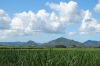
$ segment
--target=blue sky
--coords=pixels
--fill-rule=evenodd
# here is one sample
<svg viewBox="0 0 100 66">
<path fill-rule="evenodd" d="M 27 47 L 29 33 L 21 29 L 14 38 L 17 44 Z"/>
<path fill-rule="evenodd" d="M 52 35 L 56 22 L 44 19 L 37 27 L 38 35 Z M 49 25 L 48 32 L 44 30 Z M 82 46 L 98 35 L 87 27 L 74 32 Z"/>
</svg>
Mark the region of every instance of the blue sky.
<svg viewBox="0 0 100 66">
<path fill-rule="evenodd" d="M 87 40 L 95 40 L 100 41 L 99 39 L 100 33 L 100 0 L 47 0 L 49 1 L 45 0 L 42 1 L 38 0 L 0 0 L 0 40 L 1 42 L 12 41 L 21 41 L 25 42 L 29 40 L 32 40 L 36 42 L 42 43 L 47 42 L 54 39 L 61 37 L 63 37 L 74 40 L 78 41 L 83 42 Z"/>
</svg>

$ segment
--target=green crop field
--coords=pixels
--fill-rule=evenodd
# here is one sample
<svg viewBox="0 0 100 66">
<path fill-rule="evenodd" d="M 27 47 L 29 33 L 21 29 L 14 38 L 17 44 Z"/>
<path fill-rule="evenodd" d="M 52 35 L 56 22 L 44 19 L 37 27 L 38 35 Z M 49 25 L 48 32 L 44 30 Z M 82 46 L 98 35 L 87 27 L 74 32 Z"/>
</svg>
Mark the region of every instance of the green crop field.
<svg viewBox="0 0 100 66">
<path fill-rule="evenodd" d="M 60 48 L 46 48 L 44 49 L 0 49 L 0 66 L 100 66 L 100 49 L 96 48 L 64 48 L 66 49 Z"/>
</svg>

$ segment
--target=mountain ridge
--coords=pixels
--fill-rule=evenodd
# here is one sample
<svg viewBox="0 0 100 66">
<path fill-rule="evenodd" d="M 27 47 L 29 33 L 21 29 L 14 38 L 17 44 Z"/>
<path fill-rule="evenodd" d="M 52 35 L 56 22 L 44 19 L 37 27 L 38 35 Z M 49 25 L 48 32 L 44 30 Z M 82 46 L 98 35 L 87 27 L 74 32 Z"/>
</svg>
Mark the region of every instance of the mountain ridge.
<svg viewBox="0 0 100 66">
<path fill-rule="evenodd" d="M 100 41 L 92 40 L 88 40 L 83 43 L 86 47 L 99 47 L 100 45 Z"/>
<path fill-rule="evenodd" d="M 73 45 L 80 46 L 78 47 L 83 47 L 83 44 L 77 41 L 72 40 L 65 38 L 62 37 L 58 38 L 54 40 L 49 41 L 49 42 L 42 44 L 42 46 L 52 46 L 61 45 L 65 45 L 67 47 L 71 47 Z"/>
<path fill-rule="evenodd" d="M 30 40 L 24 44 L 26 45 L 24 46 L 38 46 L 38 44 L 31 40 Z"/>
<path fill-rule="evenodd" d="M 3 46 L 42 46 L 40 47 L 45 46 L 52 46 L 61 45 L 65 45 L 67 47 L 72 47 L 70 46 L 75 45 L 81 47 L 99 47 L 100 45 L 100 41 L 92 40 L 88 40 L 82 43 L 74 40 L 69 39 L 62 37 L 60 37 L 58 38 L 45 43 L 38 43 L 31 40 L 30 40 L 26 42 L 19 42 L 21 41 L 13 42 L 0 42 L 0 45 Z"/>
</svg>

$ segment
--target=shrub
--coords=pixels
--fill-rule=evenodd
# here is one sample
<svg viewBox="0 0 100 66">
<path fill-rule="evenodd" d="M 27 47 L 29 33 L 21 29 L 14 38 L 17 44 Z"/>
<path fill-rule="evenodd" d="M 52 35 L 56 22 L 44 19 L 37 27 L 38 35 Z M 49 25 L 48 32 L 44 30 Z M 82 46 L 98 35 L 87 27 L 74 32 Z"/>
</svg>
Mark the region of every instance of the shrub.
<svg viewBox="0 0 100 66">
<path fill-rule="evenodd" d="M 66 48 L 66 46 L 62 45 L 56 45 L 55 48 Z"/>
</svg>

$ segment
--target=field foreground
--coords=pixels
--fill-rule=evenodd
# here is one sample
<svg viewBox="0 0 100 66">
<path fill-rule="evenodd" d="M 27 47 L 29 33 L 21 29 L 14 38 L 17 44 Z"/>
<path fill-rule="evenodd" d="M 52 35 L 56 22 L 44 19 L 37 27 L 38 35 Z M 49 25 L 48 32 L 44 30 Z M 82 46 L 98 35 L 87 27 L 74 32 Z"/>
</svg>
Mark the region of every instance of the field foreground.
<svg viewBox="0 0 100 66">
<path fill-rule="evenodd" d="M 0 49 L 0 66 L 100 66 L 100 49 L 96 48 L 90 48 L 92 49 L 88 48 L 64 48 L 66 49 L 60 48 L 50 48 L 46 49 Z"/>
</svg>

